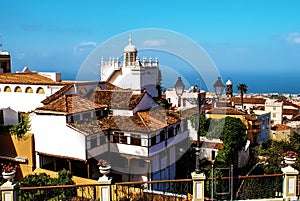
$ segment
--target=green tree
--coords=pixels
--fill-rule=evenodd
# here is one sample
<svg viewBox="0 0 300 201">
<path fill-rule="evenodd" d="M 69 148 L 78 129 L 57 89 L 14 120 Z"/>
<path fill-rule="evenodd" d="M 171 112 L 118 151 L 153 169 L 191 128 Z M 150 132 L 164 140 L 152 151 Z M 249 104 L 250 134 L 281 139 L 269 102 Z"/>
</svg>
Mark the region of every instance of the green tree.
<svg viewBox="0 0 300 201">
<path fill-rule="evenodd" d="M 20 114 L 19 118 L 19 122 L 15 125 L 12 126 L 9 130 L 10 134 L 14 135 L 20 138 L 22 138 L 30 128 L 29 119 L 29 115 L 27 114 Z"/>
<path fill-rule="evenodd" d="M 220 138 L 223 142 L 223 147 L 224 148 L 219 151 L 215 161 L 215 165 L 223 165 L 227 167 L 229 167 L 232 163 L 234 166 L 234 168 L 237 168 L 238 160 L 238 151 L 242 149 L 245 145 L 247 141 L 246 127 L 245 126 L 239 118 L 236 118 L 228 116 L 220 120 L 219 124 L 216 125 L 218 126 L 223 125 L 223 127 L 221 131 Z"/>
<path fill-rule="evenodd" d="M 210 119 L 206 119 L 205 115 L 202 112 L 200 115 L 200 135 L 202 136 L 206 136 L 209 126 L 210 122 Z M 198 131 L 198 115 L 192 115 L 194 116 L 190 116 L 189 119 L 191 122 L 192 127 L 197 131 Z"/>
<path fill-rule="evenodd" d="M 241 99 L 242 109 L 243 107 L 243 96 L 247 91 L 248 86 L 247 85 L 242 83 L 243 84 L 239 84 L 237 87 L 238 91 L 239 90 L 241 94 Z"/>
</svg>

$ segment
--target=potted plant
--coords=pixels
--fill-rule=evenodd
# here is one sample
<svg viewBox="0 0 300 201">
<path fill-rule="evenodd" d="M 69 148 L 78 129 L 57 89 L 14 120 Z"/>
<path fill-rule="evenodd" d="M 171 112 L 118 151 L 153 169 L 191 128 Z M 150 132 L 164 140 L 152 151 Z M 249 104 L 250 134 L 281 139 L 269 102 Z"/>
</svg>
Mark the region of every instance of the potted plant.
<svg viewBox="0 0 300 201">
<path fill-rule="evenodd" d="M 103 173 L 103 176 L 98 179 L 100 180 L 108 180 L 108 177 L 106 175 L 110 172 L 111 168 L 110 164 L 105 160 L 104 159 L 100 159 L 97 164 L 99 166 L 99 170 L 102 175 Z"/>
<path fill-rule="evenodd" d="M 2 168 L 2 174 L 3 178 L 8 180 L 9 182 L 15 177 L 16 169 L 19 168 L 19 165 L 13 165 L 12 163 L 8 163 L 8 164 L 3 163 L 1 164 Z"/>
<path fill-rule="evenodd" d="M 285 152 L 284 155 L 284 159 L 286 164 L 289 165 L 294 164 L 296 161 L 298 157 L 298 154 L 296 152 L 292 151 L 288 150 L 290 151 Z"/>
</svg>

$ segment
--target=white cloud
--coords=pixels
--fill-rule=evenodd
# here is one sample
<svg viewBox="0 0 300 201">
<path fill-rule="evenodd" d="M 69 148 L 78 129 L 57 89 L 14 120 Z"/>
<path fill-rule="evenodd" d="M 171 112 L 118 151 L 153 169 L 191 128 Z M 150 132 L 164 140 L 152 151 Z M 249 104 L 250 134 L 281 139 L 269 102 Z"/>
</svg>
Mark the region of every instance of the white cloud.
<svg viewBox="0 0 300 201">
<path fill-rule="evenodd" d="M 87 51 L 90 51 L 96 47 L 97 43 L 92 41 L 87 41 L 89 42 L 80 42 L 79 45 L 74 48 L 74 52 L 79 54 Z"/>
<path fill-rule="evenodd" d="M 153 46 L 159 46 L 167 44 L 166 43 L 166 41 L 162 39 L 159 39 L 155 40 L 148 40 L 144 41 L 144 45 Z"/>
<path fill-rule="evenodd" d="M 296 32 L 291 32 L 293 33 L 289 33 L 286 38 L 286 40 L 295 44 L 300 44 L 300 33 Z"/>
</svg>

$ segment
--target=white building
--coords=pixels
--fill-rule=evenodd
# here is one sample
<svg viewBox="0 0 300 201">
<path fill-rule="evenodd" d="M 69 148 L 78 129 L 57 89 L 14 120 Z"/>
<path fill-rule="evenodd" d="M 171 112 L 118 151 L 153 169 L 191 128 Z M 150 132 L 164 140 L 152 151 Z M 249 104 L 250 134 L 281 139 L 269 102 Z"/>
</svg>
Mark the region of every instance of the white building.
<svg viewBox="0 0 300 201">
<path fill-rule="evenodd" d="M 113 169 L 111 173 L 116 179 L 127 181 L 134 181 L 158 179 L 174 179 L 176 172 L 176 161 L 180 156 L 180 150 L 187 150 L 189 143 L 187 125 L 187 121 L 181 121 L 174 115 L 166 114 L 165 110 L 159 107 L 155 101 L 145 91 L 140 94 L 135 94 L 131 91 L 125 90 L 107 90 L 102 82 L 94 89 L 93 93 L 88 93 L 84 96 L 73 94 L 66 95 L 64 94 L 75 90 L 71 88 L 59 91 L 48 98 L 43 107 L 37 108 L 31 116 L 31 127 L 35 137 L 37 167 L 45 168 L 56 171 L 63 168 L 69 169 L 76 175 L 96 179 L 99 177 L 99 171 L 96 164 L 98 159 L 105 159 L 109 161 Z"/>
<path fill-rule="evenodd" d="M 59 73 L 42 73 L 30 72 L 26 67 L 23 72 L 17 73 L 10 73 L 0 74 L 0 97 L 1 101 L 0 104 L 0 108 L 8 108 L 8 107 L 17 112 L 28 112 L 35 109 L 35 108 L 43 105 L 41 101 L 53 94 L 63 87 L 69 83 L 61 81 Z"/>
<path fill-rule="evenodd" d="M 129 40 L 129 44 L 124 48 L 124 52 L 123 61 L 119 61 L 119 58 L 110 57 L 109 61 L 105 62 L 102 56 L 101 63 L 101 75 L 100 80 L 105 82 L 109 82 L 123 89 L 130 89 L 136 93 L 141 93 L 145 88 L 152 97 L 157 97 L 158 95 L 157 87 L 158 79 L 158 70 L 159 72 L 158 57 L 153 62 L 152 58 L 146 59 L 148 58 L 143 58 L 141 61 L 137 54 L 138 52 L 136 47 L 132 43 L 131 37 Z"/>
</svg>

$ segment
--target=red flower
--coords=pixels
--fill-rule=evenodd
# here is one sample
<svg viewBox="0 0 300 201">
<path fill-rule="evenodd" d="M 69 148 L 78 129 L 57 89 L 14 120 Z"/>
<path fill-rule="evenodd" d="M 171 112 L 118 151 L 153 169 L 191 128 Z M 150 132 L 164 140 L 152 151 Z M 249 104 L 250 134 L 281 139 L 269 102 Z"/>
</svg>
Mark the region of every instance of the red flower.
<svg viewBox="0 0 300 201">
<path fill-rule="evenodd" d="M 106 160 L 102 159 L 100 159 L 97 164 L 98 166 L 105 167 L 109 166 L 109 164 Z"/>
<path fill-rule="evenodd" d="M 296 152 L 292 151 L 288 151 L 284 153 L 284 156 L 288 158 L 298 158 L 298 154 Z"/>
<path fill-rule="evenodd" d="M 7 164 L 1 163 L 2 168 L 2 172 L 10 172 L 14 171 L 19 168 L 19 165 L 14 165 L 11 163 Z"/>
</svg>

